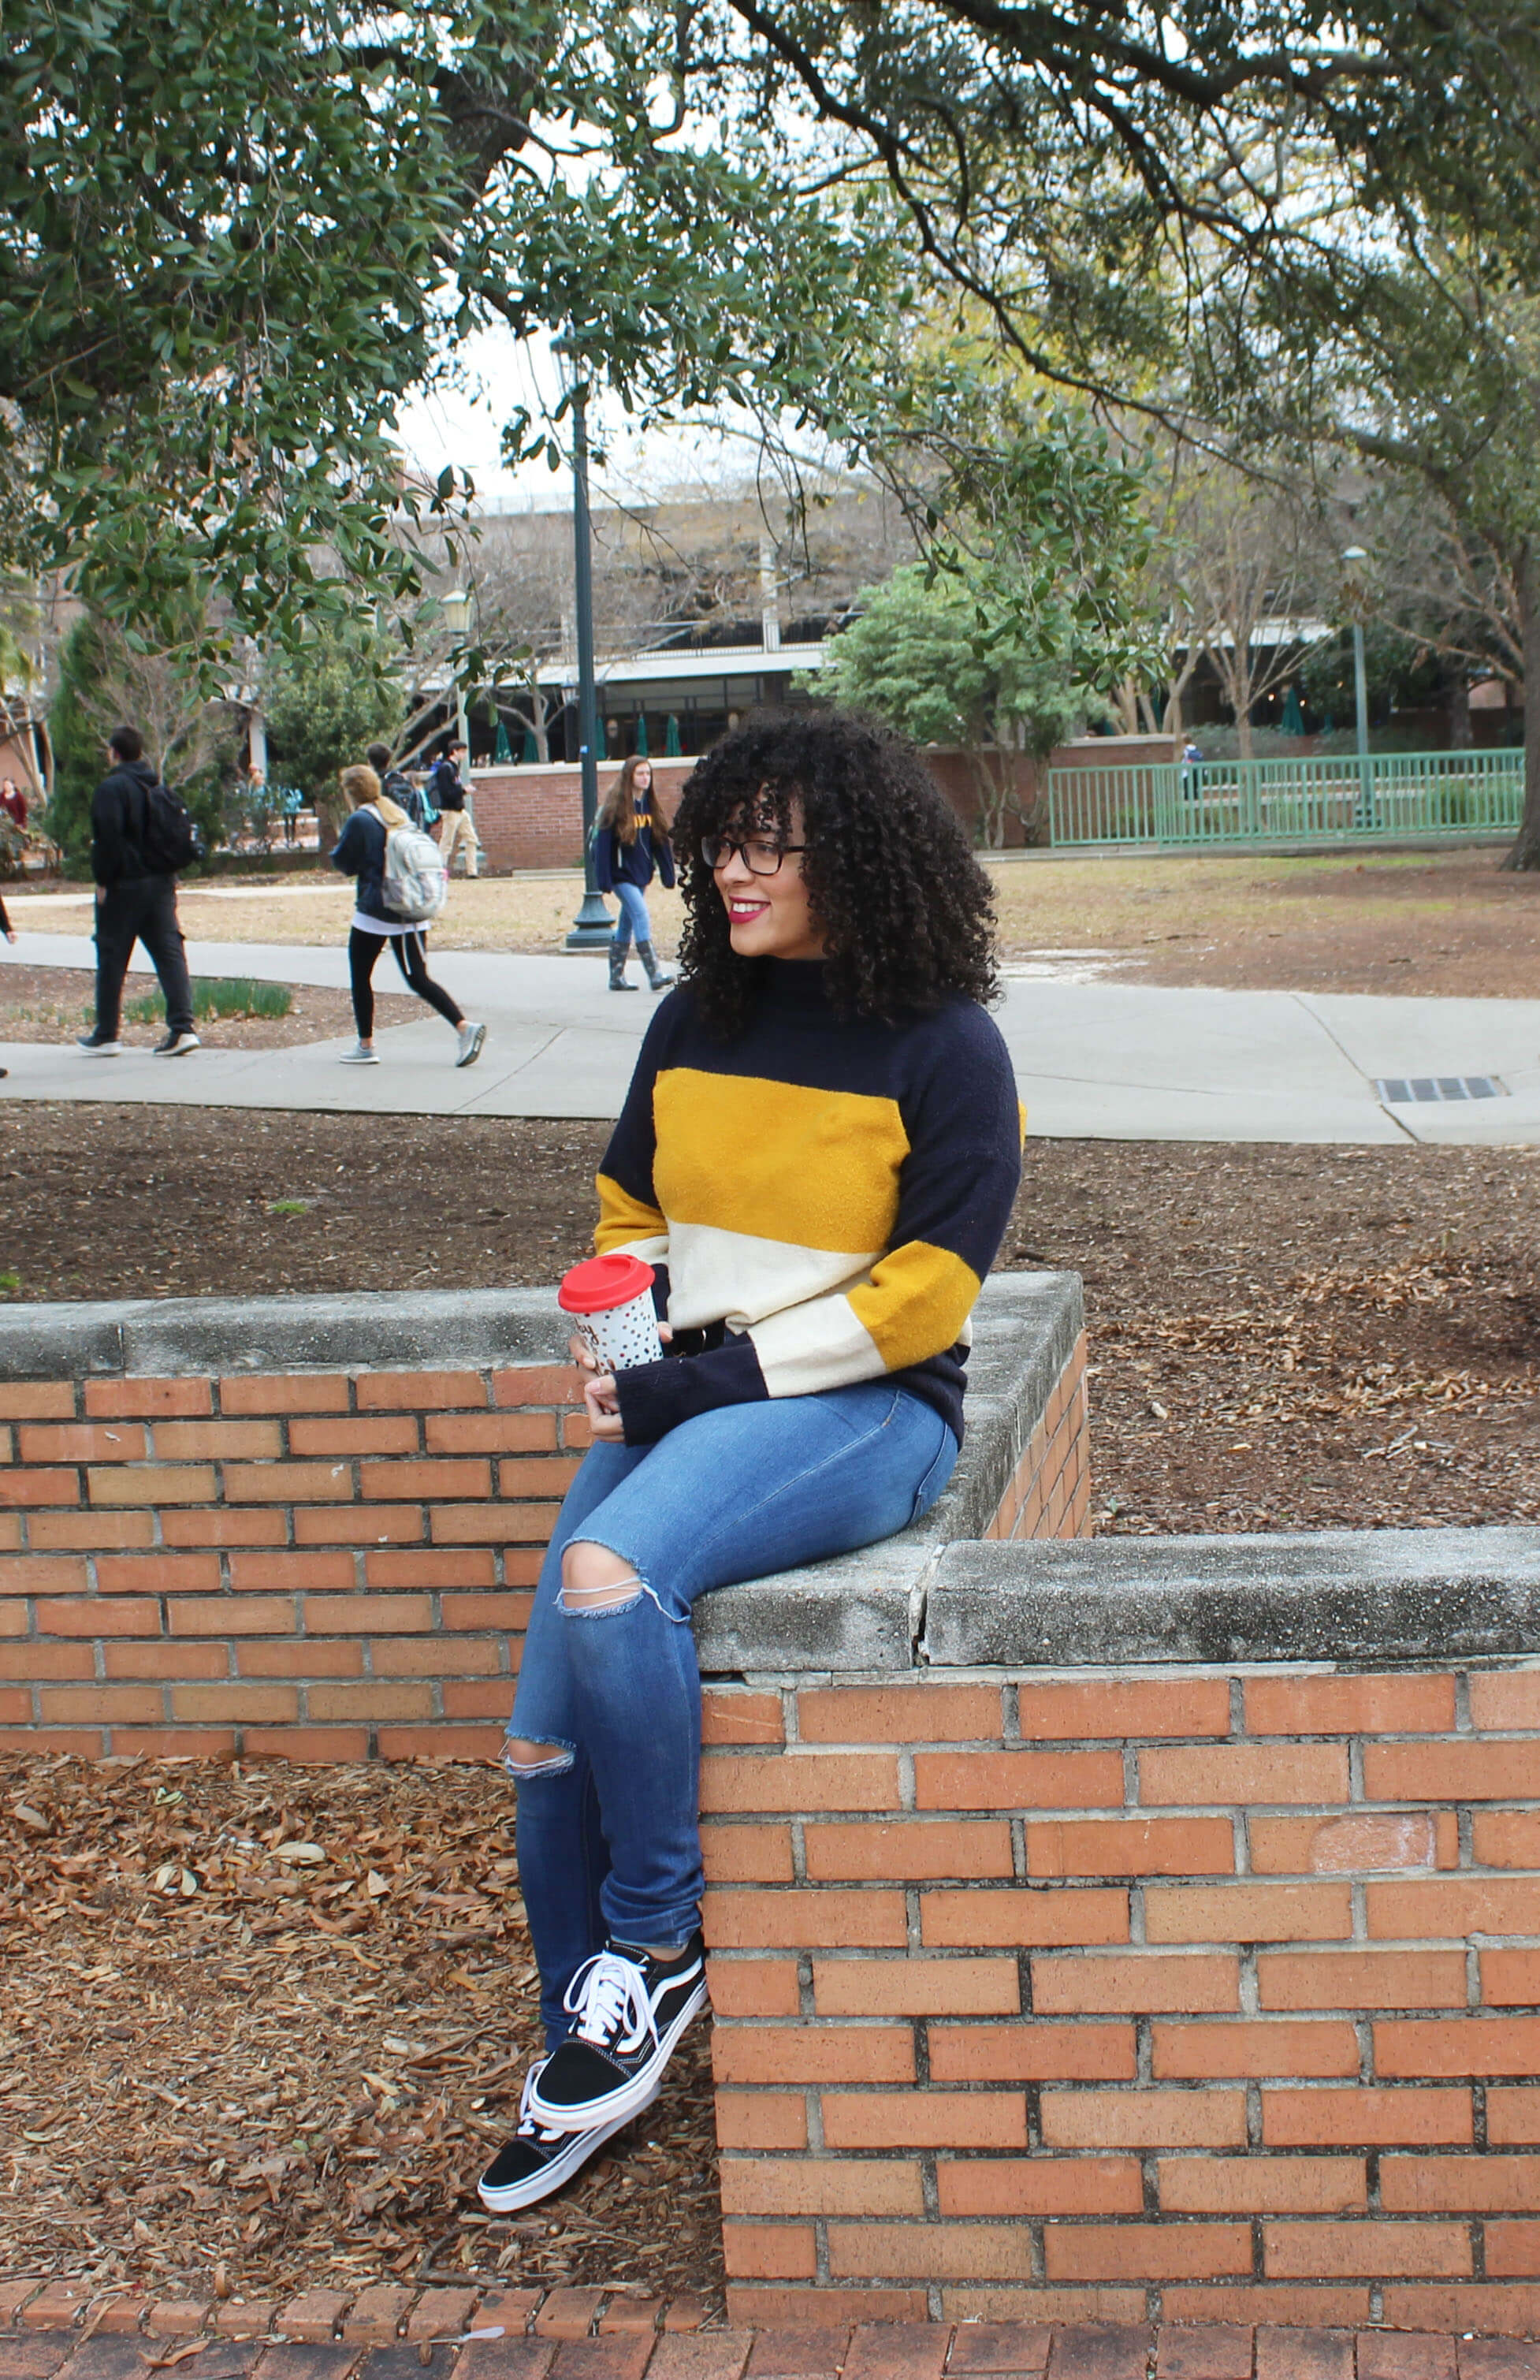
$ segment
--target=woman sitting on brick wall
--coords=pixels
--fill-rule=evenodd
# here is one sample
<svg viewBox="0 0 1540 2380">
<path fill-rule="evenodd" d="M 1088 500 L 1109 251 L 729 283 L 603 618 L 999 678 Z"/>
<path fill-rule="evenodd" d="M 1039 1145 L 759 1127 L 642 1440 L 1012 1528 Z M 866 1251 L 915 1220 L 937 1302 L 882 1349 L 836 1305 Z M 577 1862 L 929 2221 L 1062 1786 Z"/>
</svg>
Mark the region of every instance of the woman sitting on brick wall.
<svg viewBox="0 0 1540 2380">
<path fill-rule="evenodd" d="M 598 1253 L 630 1252 L 655 1267 L 667 1354 L 585 1385 L 594 1443 L 567 1494 L 534 1599 L 506 1756 L 517 1786 L 521 1879 L 541 1978 L 547 2053 L 527 2077 L 518 2130 L 480 2183 L 483 2201 L 501 2212 L 546 2197 L 658 2093 L 673 2046 L 705 1999 L 698 1808 L 700 1694 L 689 1610 L 704 1592 L 880 1540 L 924 1514 L 949 1480 L 960 1444 L 969 1314 L 1008 1220 L 1020 1172 L 1021 1120 L 1008 1052 L 982 1005 L 995 991 L 991 893 L 957 820 L 912 747 L 868 721 L 826 712 L 769 720 L 732 734 L 691 774 L 674 824 L 685 910 L 681 983 L 654 1017 L 599 1178 Z"/>
</svg>

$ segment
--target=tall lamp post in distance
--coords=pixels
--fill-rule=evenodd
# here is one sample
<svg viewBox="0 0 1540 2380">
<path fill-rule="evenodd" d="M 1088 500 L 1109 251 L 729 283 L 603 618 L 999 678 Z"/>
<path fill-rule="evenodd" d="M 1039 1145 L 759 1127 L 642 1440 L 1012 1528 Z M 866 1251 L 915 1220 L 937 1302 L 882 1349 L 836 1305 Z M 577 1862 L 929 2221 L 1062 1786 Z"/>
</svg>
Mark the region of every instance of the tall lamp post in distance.
<svg viewBox="0 0 1540 2380">
<path fill-rule="evenodd" d="M 1340 557 L 1344 567 L 1343 592 L 1350 613 L 1353 642 L 1356 746 L 1359 768 L 1360 789 L 1356 823 L 1370 830 L 1376 824 L 1372 763 L 1369 752 L 1364 616 L 1369 598 L 1365 567 L 1369 560 L 1366 550 L 1355 545 L 1345 550 Z"/>
<path fill-rule="evenodd" d="M 578 698 L 578 727 L 585 887 L 581 904 L 564 944 L 568 951 L 593 951 L 607 945 L 614 928 L 597 888 L 593 844 L 598 808 L 597 767 L 597 707 L 595 680 L 588 442 L 586 410 L 587 384 L 574 334 L 557 345 L 564 390 L 571 401 L 574 500 L 574 579 Z"/>
</svg>

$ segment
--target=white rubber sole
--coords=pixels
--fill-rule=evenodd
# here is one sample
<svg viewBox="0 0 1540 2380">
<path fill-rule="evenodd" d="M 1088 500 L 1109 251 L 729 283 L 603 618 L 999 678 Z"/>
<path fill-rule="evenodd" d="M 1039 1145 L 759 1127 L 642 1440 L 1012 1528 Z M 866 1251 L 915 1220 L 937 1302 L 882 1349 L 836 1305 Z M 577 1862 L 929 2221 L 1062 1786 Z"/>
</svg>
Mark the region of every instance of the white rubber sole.
<svg viewBox="0 0 1540 2380">
<path fill-rule="evenodd" d="M 565 2146 L 554 2153 L 540 2169 L 520 2182 L 489 2190 L 482 2181 L 478 2183 L 478 2194 L 487 2209 L 499 2213 L 512 2212 L 539 2202 L 559 2191 L 629 2119 L 621 2117 L 568 2135 Z"/>
<path fill-rule="evenodd" d="M 707 1982 L 703 1972 L 694 1993 L 660 2039 L 656 2055 L 624 2084 L 579 2108 L 568 2109 L 552 2106 L 541 2097 L 537 2084 L 530 2095 L 530 2111 L 546 2130 L 576 2133 L 600 2124 L 614 2125 L 628 2119 L 658 2096 L 665 2066 L 688 2023 L 708 2003 Z"/>
</svg>

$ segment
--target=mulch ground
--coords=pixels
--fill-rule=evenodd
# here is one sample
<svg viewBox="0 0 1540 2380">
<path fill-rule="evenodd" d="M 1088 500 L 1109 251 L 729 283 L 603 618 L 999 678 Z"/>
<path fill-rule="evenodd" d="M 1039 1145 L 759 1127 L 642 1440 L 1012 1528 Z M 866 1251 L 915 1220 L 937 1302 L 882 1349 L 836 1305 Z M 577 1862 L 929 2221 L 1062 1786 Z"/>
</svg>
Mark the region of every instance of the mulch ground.
<svg viewBox="0 0 1540 2380">
<path fill-rule="evenodd" d="M 520 2082 L 539 2037 L 533 1961 L 515 1880 L 513 1790 L 501 1772 L 477 1769 L 235 1767 L 194 1762 L 102 1764 L 0 1756 L 0 2275 L 30 2273 L 251 2299 L 374 2280 L 612 2286 L 664 2299 L 693 2291 L 721 2308 L 721 2266 L 707 2027 L 692 2030 L 659 2101 L 557 2199 L 520 2217 L 489 2218 L 473 2192 L 477 2177 L 516 2120 Z"/>
<path fill-rule="evenodd" d="M 0 1040 L 67 1044 L 93 1021 L 93 978 L 86 969 L 31 966 L 7 963 L 0 967 Z M 345 990 L 291 985 L 291 1008 L 284 1018 L 251 1016 L 212 1018 L 197 1022 L 199 1037 L 207 1048 L 266 1049 L 297 1046 L 355 1032 L 351 1001 Z M 157 1020 L 150 1025 L 126 1021 L 120 1038 L 130 1047 L 152 1048 L 164 1031 L 155 980 L 135 975 L 127 979 L 125 1005 L 152 994 L 157 1000 Z M 376 993 L 377 1017 L 381 1027 L 414 1021 L 422 1007 L 409 994 Z"/>
<path fill-rule="evenodd" d="M 1396 1147 L 1369 1149 L 1034 1141 L 1002 1264 L 1074 1269 L 1084 1275 L 1090 1341 L 1093 1481 L 1098 1527 L 1121 1532 L 1380 1526 L 1525 1521 L 1540 1514 L 1540 1150 Z M 578 1122 L 370 1117 L 31 1104 L 0 1110 L 0 1271 L 16 1275 L 20 1300 L 550 1283 L 587 1249 L 605 1126 Z"/>
</svg>

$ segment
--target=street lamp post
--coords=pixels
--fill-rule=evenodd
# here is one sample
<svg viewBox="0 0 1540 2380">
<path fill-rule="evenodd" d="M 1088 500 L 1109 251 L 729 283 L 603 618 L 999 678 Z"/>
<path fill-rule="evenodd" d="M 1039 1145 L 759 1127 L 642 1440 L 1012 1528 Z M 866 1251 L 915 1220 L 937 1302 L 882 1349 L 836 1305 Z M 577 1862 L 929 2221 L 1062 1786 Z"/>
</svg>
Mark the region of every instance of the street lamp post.
<svg viewBox="0 0 1540 2380">
<path fill-rule="evenodd" d="M 586 389 L 581 360 L 571 343 L 561 344 L 564 382 L 571 395 L 574 500 L 574 577 L 578 698 L 578 726 L 585 880 L 583 898 L 564 946 L 570 951 L 592 951 L 605 946 L 612 937 L 613 925 L 597 888 L 593 833 L 598 811 L 597 764 L 597 703 L 595 675 Z"/>
<path fill-rule="evenodd" d="M 1356 745 L 1360 783 L 1357 822 L 1362 828 L 1372 829 L 1376 823 L 1373 770 L 1369 750 L 1364 614 L 1368 593 L 1363 568 L 1369 559 L 1366 550 L 1355 545 L 1345 550 L 1341 557 L 1347 575 L 1343 583 L 1351 611 L 1353 645 Z"/>
</svg>

